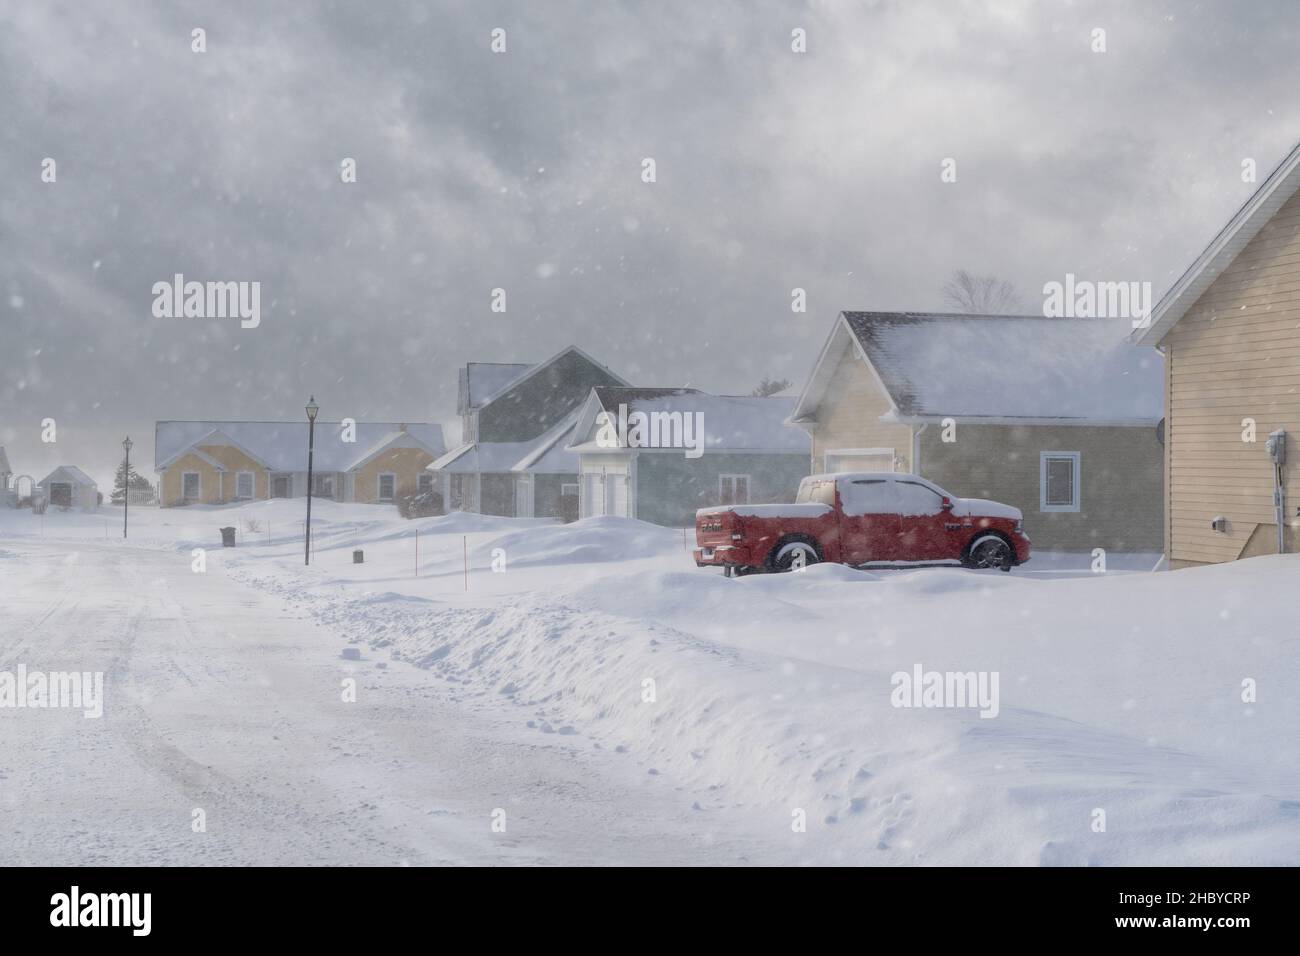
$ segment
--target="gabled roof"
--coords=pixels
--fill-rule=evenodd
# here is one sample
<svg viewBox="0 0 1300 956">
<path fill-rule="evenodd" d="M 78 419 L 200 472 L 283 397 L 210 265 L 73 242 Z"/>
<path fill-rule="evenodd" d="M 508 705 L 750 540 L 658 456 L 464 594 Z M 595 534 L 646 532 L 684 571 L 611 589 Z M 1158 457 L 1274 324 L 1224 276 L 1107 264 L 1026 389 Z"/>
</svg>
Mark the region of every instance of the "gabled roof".
<svg viewBox="0 0 1300 956">
<path fill-rule="evenodd" d="M 920 422 L 952 417 L 967 421 L 1043 423 L 1154 424 L 1163 414 L 1163 357 L 1153 349 L 1134 349 L 1128 339 L 1130 327 L 1126 320 L 929 313 L 842 312 L 791 415 L 792 423 L 813 421 L 842 355 L 850 348 L 864 361 L 892 405 L 885 420 Z"/>
<path fill-rule="evenodd" d="M 1133 341 L 1139 345 L 1154 345 L 1159 343 L 1272 217 L 1300 188 L 1300 144 L 1298 144 L 1230 220 L 1189 268 L 1165 294 L 1153 310 L 1150 323 L 1133 331 Z"/>
<path fill-rule="evenodd" d="M 534 440 L 532 449 L 510 469 L 515 472 L 549 474 L 576 474 L 579 469 L 578 455 L 566 450 L 581 412 L 581 405 L 563 418 L 553 427 Z"/>
<path fill-rule="evenodd" d="M 786 424 L 793 405 L 792 397 L 716 396 L 693 388 L 641 388 L 600 386 L 592 389 L 587 402 L 582 407 L 569 450 L 587 453 L 616 451 L 596 444 L 597 418 L 601 410 L 616 418 L 622 405 L 628 412 L 701 414 L 703 428 L 703 451 L 708 452 L 739 451 L 807 454 L 812 448 L 807 434 Z"/>
<path fill-rule="evenodd" d="M 623 385 L 627 384 L 622 378 L 576 345 L 569 345 L 542 362 L 531 365 L 512 363 L 468 363 L 460 374 L 461 393 L 459 400 L 461 414 L 483 407 L 571 353 L 577 354 L 593 365 L 601 369 Z"/>
<path fill-rule="evenodd" d="M 309 424 L 304 422 L 205 422 L 159 421 L 155 430 L 155 470 L 162 470 L 187 453 L 207 445 L 231 445 L 272 471 L 298 472 L 306 470 Z M 313 461 L 315 470 L 343 472 L 355 469 L 405 434 L 403 441 L 423 448 L 435 458 L 445 450 L 441 424 L 356 423 L 355 442 L 342 441 L 341 423 L 316 421 Z"/>
<path fill-rule="evenodd" d="M 95 486 L 96 482 L 75 466 L 60 465 L 37 484 L 44 487 L 52 480 L 62 478 L 70 481 L 75 484 L 86 486 Z"/>
<path fill-rule="evenodd" d="M 460 370 L 459 381 L 458 412 L 462 414 L 486 404 L 490 398 L 508 386 L 535 366 L 524 363 L 493 363 L 471 362 Z"/>
<path fill-rule="evenodd" d="M 580 414 L 580 408 L 571 412 L 540 436 L 520 442 L 472 442 L 463 444 L 443 455 L 427 466 L 429 470 L 457 473 L 497 473 L 576 474 L 578 470 L 578 456 L 566 450 L 566 445 Z"/>
</svg>

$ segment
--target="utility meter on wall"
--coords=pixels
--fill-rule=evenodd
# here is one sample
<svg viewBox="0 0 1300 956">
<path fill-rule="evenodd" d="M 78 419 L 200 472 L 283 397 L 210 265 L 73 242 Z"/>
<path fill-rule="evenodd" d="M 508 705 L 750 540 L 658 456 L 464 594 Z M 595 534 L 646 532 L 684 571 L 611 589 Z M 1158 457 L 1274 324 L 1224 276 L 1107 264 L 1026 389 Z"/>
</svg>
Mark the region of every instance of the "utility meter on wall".
<svg viewBox="0 0 1300 956">
<path fill-rule="evenodd" d="M 1264 445 L 1269 451 L 1269 458 L 1273 459 L 1273 464 L 1287 464 L 1287 433 L 1280 427 L 1277 432 L 1271 433 Z"/>
</svg>

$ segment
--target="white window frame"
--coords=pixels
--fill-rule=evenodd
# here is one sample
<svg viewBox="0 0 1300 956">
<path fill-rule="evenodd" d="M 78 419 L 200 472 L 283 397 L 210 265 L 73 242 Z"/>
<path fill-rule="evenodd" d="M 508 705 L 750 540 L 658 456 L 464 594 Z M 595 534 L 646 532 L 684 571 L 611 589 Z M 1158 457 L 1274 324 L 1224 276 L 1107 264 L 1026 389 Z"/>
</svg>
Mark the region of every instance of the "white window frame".
<svg viewBox="0 0 1300 956">
<path fill-rule="evenodd" d="M 560 486 L 560 495 L 563 496 L 567 495 L 580 496 L 580 482 L 562 482 Z M 572 489 L 571 491 L 565 489 Z"/>
<path fill-rule="evenodd" d="M 384 472 L 377 475 L 376 496 L 376 501 L 393 501 L 396 497 L 396 474 L 391 472 Z M 382 491 L 382 482 L 385 477 L 392 478 L 393 486 L 392 494 L 388 497 L 384 497 Z"/>
<path fill-rule="evenodd" d="M 236 472 L 235 500 L 253 500 L 256 496 L 256 476 L 253 471 L 244 470 Z M 251 490 L 249 494 L 245 496 L 241 496 L 239 492 L 239 487 L 240 481 L 244 476 L 248 476 L 251 484 Z"/>
<path fill-rule="evenodd" d="M 417 476 L 417 482 L 416 493 L 421 494 L 427 491 L 431 492 L 435 490 L 435 475 L 427 470 L 420 472 Z"/>
<path fill-rule="evenodd" d="M 1049 513 L 1078 513 L 1081 509 L 1081 453 L 1076 451 L 1040 451 L 1040 512 Z M 1072 485 L 1072 502 L 1067 505 L 1047 503 L 1047 489 L 1048 463 L 1049 459 L 1062 459 L 1071 460 L 1073 464 Z"/>
<path fill-rule="evenodd" d="M 718 476 L 718 500 L 720 504 L 724 501 L 724 483 L 730 481 L 734 490 L 735 479 L 742 478 L 746 481 L 746 500 L 742 502 L 740 501 L 732 501 L 731 504 L 737 504 L 744 505 L 750 503 L 752 478 L 751 474 L 731 473 L 720 473 Z"/>
<path fill-rule="evenodd" d="M 198 471 L 182 471 L 181 476 L 181 483 L 180 496 L 182 501 L 191 500 L 198 501 L 202 501 L 202 474 Z M 198 492 L 193 498 L 189 498 L 185 493 L 186 479 L 189 475 L 195 475 L 198 488 Z"/>
</svg>

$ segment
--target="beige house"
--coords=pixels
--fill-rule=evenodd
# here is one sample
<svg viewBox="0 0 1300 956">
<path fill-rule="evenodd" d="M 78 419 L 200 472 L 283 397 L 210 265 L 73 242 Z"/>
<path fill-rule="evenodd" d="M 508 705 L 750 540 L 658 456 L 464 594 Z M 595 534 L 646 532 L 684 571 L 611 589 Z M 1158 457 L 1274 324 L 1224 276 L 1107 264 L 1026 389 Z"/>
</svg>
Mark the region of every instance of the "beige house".
<svg viewBox="0 0 1300 956">
<path fill-rule="evenodd" d="M 1300 482 L 1295 466 L 1300 436 L 1300 149 L 1299 145 L 1259 188 L 1155 307 L 1149 323 L 1133 333 L 1136 344 L 1157 347 L 1166 355 L 1166 503 L 1165 548 L 1173 568 L 1225 561 L 1300 548 L 1297 528 Z M 1284 462 L 1275 463 L 1268 438 L 1281 431 L 1285 436 Z"/>
<path fill-rule="evenodd" d="M 912 313 L 844 312 L 840 314 L 788 421 L 812 435 L 812 472 L 896 471 L 920 474 L 958 495 L 998 500 L 1020 508 L 1033 546 L 1039 550 L 1159 552 L 1162 546 L 1162 449 L 1157 427 L 1162 411 L 1162 360 L 1156 349 L 1134 349 L 1128 340 L 1129 323 L 1117 320 Z"/>
<path fill-rule="evenodd" d="M 306 422 L 195 422 L 158 421 L 155 433 L 155 462 L 161 506 L 306 496 L 308 427 Z M 434 424 L 316 422 L 313 461 L 313 497 L 369 503 L 387 503 L 434 487 L 426 466 L 445 451 L 441 425 Z"/>
</svg>

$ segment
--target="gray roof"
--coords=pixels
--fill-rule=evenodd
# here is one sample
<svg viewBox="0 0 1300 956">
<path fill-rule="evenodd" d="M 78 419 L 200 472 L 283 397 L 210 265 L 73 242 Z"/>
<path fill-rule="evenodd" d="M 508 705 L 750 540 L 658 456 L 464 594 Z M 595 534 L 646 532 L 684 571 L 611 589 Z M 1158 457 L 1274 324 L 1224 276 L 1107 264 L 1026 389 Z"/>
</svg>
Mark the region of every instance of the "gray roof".
<svg viewBox="0 0 1300 956">
<path fill-rule="evenodd" d="M 760 451 L 777 453 L 806 454 L 812 449 L 809 434 L 785 423 L 794 405 L 793 397 L 772 396 L 766 397 L 714 395 L 692 388 L 651 388 L 600 386 L 592 390 L 599 407 L 611 416 L 617 416 L 620 405 L 626 405 L 628 412 L 700 414 L 703 427 L 703 449 L 710 452 L 735 451 Z M 574 434 L 571 449 L 591 451 L 589 436 L 595 429 L 584 420 L 581 426 L 588 434 Z"/>
<path fill-rule="evenodd" d="M 170 461 L 197 444 L 234 444 L 273 471 L 306 471 L 308 422 L 160 421 L 155 424 L 155 469 L 161 469 Z M 318 471 L 349 471 L 391 442 L 401 440 L 403 432 L 437 458 L 445 449 L 441 425 L 421 423 L 356 423 L 355 442 L 342 442 L 341 423 L 316 421 L 313 466 Z"/>
<path fill-rule="evenodd" d="M 1136 423 L 1157 421 L 1163 416 L 1163 357 L 1153 348 L 1133 347 L 1128 338 L 1132 326 L 1127 320 L 932 313 L 846 312 L 841 315 L 896 407 L 898 419 L 922 419 L 949 416 L 970 419 Z"/>
<path fill-rule="evenodd" d="M 38 483 L 38 486 L 46 486 L 51 480 L 57 477 L 62 477 L 70 480 L 75 484 L 86 486 L 96 486 L 96 482 L 76 466 L 66 465 L 60 465 Z"/>
<path fill-rule="evenodd" d="M 481 407 L 516 380 L 535 367 L 535 364 L 470 362 L 463 368 L 459 370 L 459 393 L 458 397 L 459 413 L 463 414 L 472 409 Z"/>
</svg>

